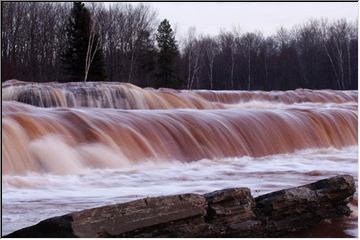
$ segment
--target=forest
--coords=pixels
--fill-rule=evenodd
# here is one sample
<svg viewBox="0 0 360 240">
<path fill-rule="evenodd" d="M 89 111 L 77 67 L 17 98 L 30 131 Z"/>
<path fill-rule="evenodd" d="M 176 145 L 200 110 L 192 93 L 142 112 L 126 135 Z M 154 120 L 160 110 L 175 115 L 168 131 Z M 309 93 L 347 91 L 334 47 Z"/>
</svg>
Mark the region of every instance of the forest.
<svg viewBox="0 0 360 240">
<path fill-rule="evenodd" d="M 285 90 L 301 88 L 316 89 L 357 89 L 358 63 L 358 52 L 357 23 L 344 20 L 312 19 L 288 29 L 281 28 L 272 36 L 264 36 L 260 31 L 250 32 L 242 32 L 240 23 L 230 31 L 221 31 L 215 36 L 205 35 L 193 27 L 188 30 L 186 35 L 176 40 L 176 52 L 172 71 L 176 84 L 170 85 L 159 79 L 159 49 L 156 35 L 160 22 L 164 19 L 159 19 L 156 10 L 147 4 L 114 3 L 108 6 L 101 3 L 86 3 L 99 36 L 105 64 L 106 81 L 128 82 L 143 87 L 167 87 L 188 89 L 247 90 Z M 72 3 L 37 2 L 2 2 L 2 46 L 1 50 L 2 64 L 1 81 L 12 79 L 35 82 L 65 81 L 62 73 L 60 56 L 67 44 L 65 31 Z"/>
</svg>

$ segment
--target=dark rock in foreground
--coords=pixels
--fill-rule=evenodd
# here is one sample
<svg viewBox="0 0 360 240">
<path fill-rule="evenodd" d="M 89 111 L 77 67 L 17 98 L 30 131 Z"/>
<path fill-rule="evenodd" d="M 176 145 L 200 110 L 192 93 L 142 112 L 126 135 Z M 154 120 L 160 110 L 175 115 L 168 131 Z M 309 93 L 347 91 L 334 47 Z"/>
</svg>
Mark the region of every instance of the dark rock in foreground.
<svg viewBox="0 0 360 240">
<path fill-rule="evenodd" d="M 203 195 L 193 194 L 184 194 L 171 196 L 148 198 L 125 203 L 84 210 L 45 220 L 33 226 L 21 229 L 4 237 L 280 237 L 293 236 L 297 231 L 306 229 L 319 223 L 321 220 L 335 218 L 350 214 L 350 210 L 347 205 L 355 191 L 355 185 L 353 177 L 346 175 L 342 175 L 302 186 L 274 192 L 253 198 L 248 188 L 236 188 L 217 191 Z"/>
</svg>

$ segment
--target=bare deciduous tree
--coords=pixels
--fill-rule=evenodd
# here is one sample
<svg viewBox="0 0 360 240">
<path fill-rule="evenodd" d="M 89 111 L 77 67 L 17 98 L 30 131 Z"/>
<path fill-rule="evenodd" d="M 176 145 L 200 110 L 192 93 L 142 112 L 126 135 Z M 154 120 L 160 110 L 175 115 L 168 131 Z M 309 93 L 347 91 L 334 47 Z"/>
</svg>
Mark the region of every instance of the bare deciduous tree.
<svg viewBox="0 0 360 240">
<path fill-rule="evenodd" d="M 357 47 L 357 23 L 342 19 L 337 21 L 311 20 L 287 30 L 282 28 L 275 34 L 266 38 L 259 33 L 242 33 L 237 29 L 228 32 L 224 31 L 215 36 L 202 37 L 197 35 L 194 29 L 190 29 L 183 41 L 179 63 L 181 71 L 177 77 L 184 80 L 184 88 L 239 89 L 279 89 L 312 88 L 357 89 Z M 59 81 L 63 77 L 60 68 L 60 54 L 65 47 L 65 27 L 72 3 L 42 2 L 2 2 L 2 80 L 14 78 L 26 81 Z M 88 45 L 88 55 L 84 72 L 89 72 L 92 60 L 98 46 L 93 28 L 99 33 L 104 54 L 107 75 L 110 81 L 126 81 L 142 86 L 155 86 L 157 52 L 154 35 L 159 22 L 156 15 L 156 11 L 147 4 L 111 3 L 106 9 L 102 3 L 87 3 L 94 19 Z"/>
</svg>

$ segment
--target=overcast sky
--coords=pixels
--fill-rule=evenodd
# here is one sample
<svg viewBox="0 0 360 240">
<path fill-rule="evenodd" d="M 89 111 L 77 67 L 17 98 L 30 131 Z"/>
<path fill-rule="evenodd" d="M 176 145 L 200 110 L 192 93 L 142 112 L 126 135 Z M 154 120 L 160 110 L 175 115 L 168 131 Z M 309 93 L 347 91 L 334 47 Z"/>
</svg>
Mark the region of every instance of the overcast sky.
<svg viewBox="0 0 360 240">
<path fill-rule="evenodd" d="M 208 34 L 213 35 L 219 33 L 220 29 L 229 30 L 238 25 L 242 31 L 250 31 L 259 30 L 265 35 L 272 35 L 281 26 L 288 28 L 305 21 L 310 18 L 317 18 L 326 17 L 330 19 L 346 18 L 352 21 L 357 21 L 358 15 L 358 2 L 338 2 L 334 3 L 328 2 L 292 2 L 278 3 L 270 2 L 247 3 L 245 2 L 225 2 L 203 3 L 175 2 L 171 3 L 167 2 L 153 2 L 148 4 L 152 5 L 154 9 L 157 9 L 159 19 L 167 18 L 174 27 L 176 25 L 178 38 L 186 33 L 188 28 L 192 26 L 196 27 L 197 33 Z"/>
</svg>

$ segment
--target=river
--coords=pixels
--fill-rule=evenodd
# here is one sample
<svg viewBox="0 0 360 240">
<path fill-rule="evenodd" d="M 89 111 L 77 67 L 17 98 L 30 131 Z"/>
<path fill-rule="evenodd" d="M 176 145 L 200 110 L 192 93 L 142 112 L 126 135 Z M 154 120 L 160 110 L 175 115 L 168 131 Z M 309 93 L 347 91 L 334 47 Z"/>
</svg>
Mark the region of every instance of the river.
<svg viewBox="0 0 360 240">
<path fill-rule="evenodd" d="M 2 225 L 3 234 L 34 224 L 46 218 L 101 205 L 123 202 L 145 197 L 192 192 L 203 193 L 229 187 L 249 187 L 254 196 L 281 189 L 308 183 L 324 178 L 346 173 L 357 178 L 358 161 L 357 132 L 357 91 L 305 90 L 264 92 L 260 91 L 228 91 L 152 89 L 142 89 L 130 84 L 110 83 L 74 83 L 62 84 L 54 83 L 40 84 L 9 81 L 2 85 Z M 328 224 L 333 231 L 325 230 L 323 226 L 307 231 L 304 236 L 327 237 L 357 237 L 357 196 L 349 205 L 353 211 L 352 215 Z"/>
</svg>

